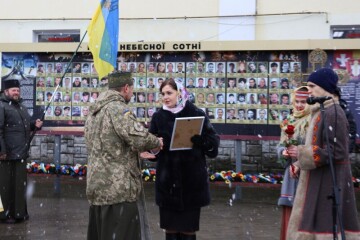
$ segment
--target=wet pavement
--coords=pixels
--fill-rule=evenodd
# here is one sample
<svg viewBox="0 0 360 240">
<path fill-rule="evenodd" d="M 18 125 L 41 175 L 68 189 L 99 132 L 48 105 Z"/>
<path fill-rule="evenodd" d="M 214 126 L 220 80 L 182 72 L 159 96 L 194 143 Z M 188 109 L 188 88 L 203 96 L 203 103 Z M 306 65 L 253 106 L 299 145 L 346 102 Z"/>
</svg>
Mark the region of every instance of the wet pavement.
<svg viewBox="0 0 360 240">
<path fill-rule="evenodd" d="M 42 175 L 29 175 L 29 192 L 28 209 L 30 216 L 30 220 L 22 223 L 14 224 L 0 224 L 0 240 L 14 240 L 24 239 L 31 240 L 45 239 L 54 240 L 61 239 L 82 240 L 86 238 L 88 215 L 88 204 L 85 194 L 86 178 L 73 178 L 68 176 Z M 223 183 L 211 183 L 212 204 L 202 209 L 200 224 L 200 230 L 197 234 L 197 240 L 237 239 L 252 240 L 278 239 L 281 209 L 276 204 L 280 189 L 279 185 L 265 184 L 244 184 L 238 185 L 234 184 L 230 186 Z M 144 183 L 146 200 L 152 240 L 160 240 L 165 239 L 163 230 L 159 228 L 158 208 L 154 202 L 154 183 Z M 360 191 L 356 190 L 358 209 L 360 204 Z M 231 200 L 234 196 L 241 197 L 241 200 Z"/>
</svg>

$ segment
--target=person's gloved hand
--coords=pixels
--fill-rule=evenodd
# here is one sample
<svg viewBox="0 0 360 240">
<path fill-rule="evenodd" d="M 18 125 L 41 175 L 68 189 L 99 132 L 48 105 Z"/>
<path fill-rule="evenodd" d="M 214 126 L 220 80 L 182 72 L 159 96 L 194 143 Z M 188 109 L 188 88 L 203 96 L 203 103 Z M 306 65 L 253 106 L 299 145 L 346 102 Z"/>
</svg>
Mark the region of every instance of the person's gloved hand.
<svg viewBox="0 0 360 240">
<path fill-rule="evenodd" d="M 191 141 L 194 145 L 194 147 L 202 148 L 203 144 L 203 142 L 204 142 L 202 137 L 199 135 L 195 135 L 191 137 Z"/>
<path fill-rule="evenodd" d="M 212 148 L 210 143 L 206 141 L 206 139 L 200 135 L 194 135 L 191 139 L 191 140 L 193 143 L 194 144 L 193 147 L 202 149 L 203 150 L 207 151 L 211 149 Z"/>
</svg>

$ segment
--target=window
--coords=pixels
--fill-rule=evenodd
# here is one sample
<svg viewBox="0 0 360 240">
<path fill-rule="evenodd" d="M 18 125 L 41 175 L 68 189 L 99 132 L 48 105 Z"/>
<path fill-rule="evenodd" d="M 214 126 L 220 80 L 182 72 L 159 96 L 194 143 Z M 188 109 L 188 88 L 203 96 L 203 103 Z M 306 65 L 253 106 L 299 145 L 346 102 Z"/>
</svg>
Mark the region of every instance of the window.
<svg viewBox="0 0 360 240">
<path fill-rule="evenodd" d="M 330 36 L 334 39 L 351 39 L 360 38 L 360 26 L 358 25 L 345 25 L 341 26 L 331 26 L 331 32 L 332 36 Z"/>
<path fill-rule="evenodd" d="M 33 31 L 34 35 L 34 42 L 80 42 L 80 30 L 35 30 Z"/>
</svg>

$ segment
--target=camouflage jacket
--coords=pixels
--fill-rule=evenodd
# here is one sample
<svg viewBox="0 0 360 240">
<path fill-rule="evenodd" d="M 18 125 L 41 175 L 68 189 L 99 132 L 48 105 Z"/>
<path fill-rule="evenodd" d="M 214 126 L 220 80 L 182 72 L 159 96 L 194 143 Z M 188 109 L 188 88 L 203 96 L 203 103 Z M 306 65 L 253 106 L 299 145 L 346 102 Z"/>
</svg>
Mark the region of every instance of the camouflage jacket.
<svg viewBox="0 0 360 240">
<path fill-rule="evenodd" d="M 123 97 L 117 91 L 109 90 L 100 95 L 96 103 L 90 107 L 90 112 L 85 124 L 85 137 L 88 153 L 88 168 L 86 194 L 91 205 L 109 205 L 124 202 L 131 202 L 136 201 L 140 193 L 142 184 L 141 171 L 139 165 L 139 152 L 155 148 L 159 146 L 159 142 L 156 136 L 149 133 L 136 119 L 127 106 Z"/>
</svg>

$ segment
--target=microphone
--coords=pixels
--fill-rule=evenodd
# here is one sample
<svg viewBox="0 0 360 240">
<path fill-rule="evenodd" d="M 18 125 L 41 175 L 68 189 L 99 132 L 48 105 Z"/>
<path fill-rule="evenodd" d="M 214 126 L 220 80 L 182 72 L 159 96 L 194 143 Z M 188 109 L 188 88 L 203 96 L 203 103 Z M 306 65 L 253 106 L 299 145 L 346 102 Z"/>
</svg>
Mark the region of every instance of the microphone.
<svg viewBox="0 0 360 240">
<path fill-rule="evenodd" d="M 316 103 L 320 103 L 321 104 L 328 100 L 329 100 L 333 98 L 330 96 L 325 96 L 321 97 L 311 97 L 307 98 L 306 102 L 308 103 L 306 104 L 312 105 Z"/>
</svg>

